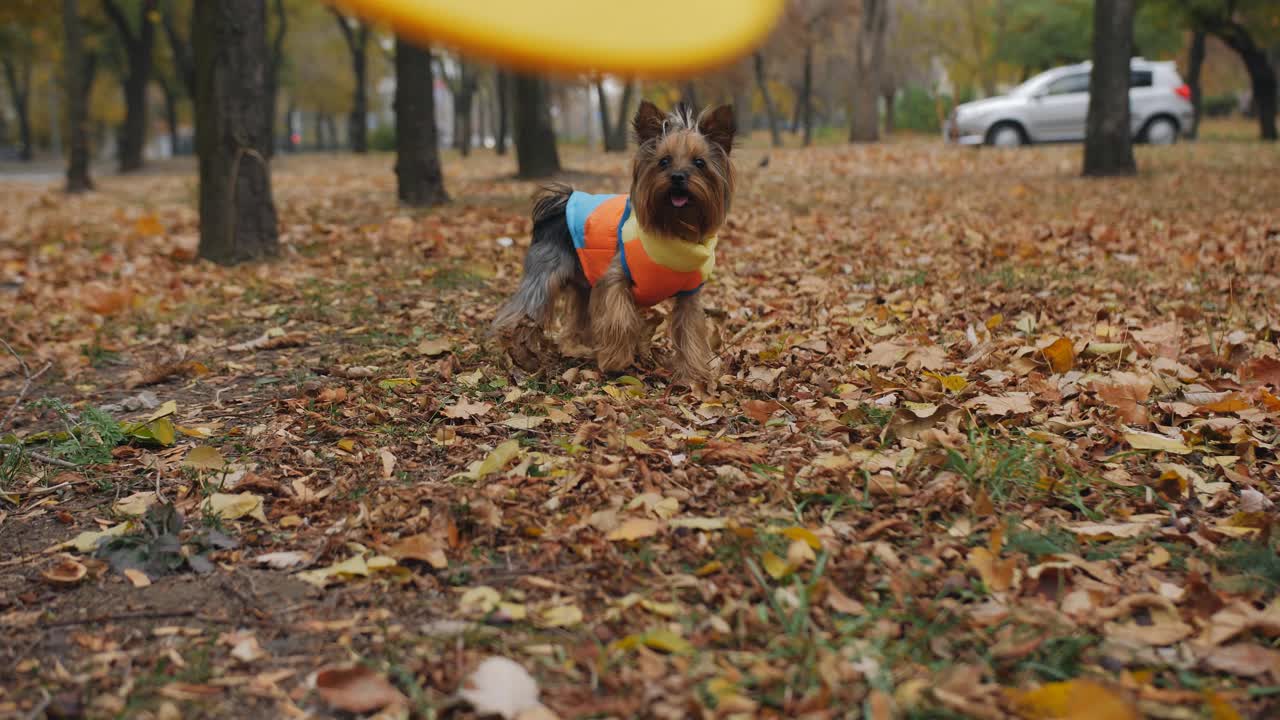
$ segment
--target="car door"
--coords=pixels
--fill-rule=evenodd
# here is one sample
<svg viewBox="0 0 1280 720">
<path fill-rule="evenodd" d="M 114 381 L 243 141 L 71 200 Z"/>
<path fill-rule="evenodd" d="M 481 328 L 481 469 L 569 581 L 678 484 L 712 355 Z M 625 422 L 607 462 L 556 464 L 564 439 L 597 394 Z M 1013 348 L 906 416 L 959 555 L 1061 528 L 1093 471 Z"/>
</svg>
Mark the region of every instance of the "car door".
<svg viewBox="0 0 1280 720">
<path fill-rule="evenodd" d="M 1029 126 L 1028 131 L 1036 141 L 1061 141 L 1083 139 L 1088 105 L 1089 72 L 1080 72 L 1066 75 L 1051 82 L 1041 94 L 1035 95 L 1028 107 Z"/>
<path fill-rule="evenodd" d="M 1150 70 L 1131 70 L 1130 77 L 1130 110 L 1131 136 L 1136 137 L 1158 104 L 1161 91 L 1154 87 L 1154 73 Z"/>
</svg>

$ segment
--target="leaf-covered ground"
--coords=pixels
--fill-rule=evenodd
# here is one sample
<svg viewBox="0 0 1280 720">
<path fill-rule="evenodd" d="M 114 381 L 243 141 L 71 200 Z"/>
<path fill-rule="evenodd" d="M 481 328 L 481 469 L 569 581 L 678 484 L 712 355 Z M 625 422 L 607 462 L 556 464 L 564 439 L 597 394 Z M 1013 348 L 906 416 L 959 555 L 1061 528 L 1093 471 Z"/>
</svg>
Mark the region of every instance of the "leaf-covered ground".
<svg viewBox="0 0 1280 720">
<path fill-rule="evenodd" d="M 35 183 L 5 183 L 0 196 L 0 339 L 0 414 L 24 400 L 0 430 L 0 653 L 0 714 L 28 717 L 327 717 L 386 706 L 385 716 L 474 716 L 456 692 L 485 657 L 514 659 L 539 681 L 544 717 L 1265 718 L 1280 716 L 1280 569 L 1274 525 L 1280 434 L 1280 152 L 1251 143 L 1213 142 L 1139 151 L 1139 179 L 1079 180 L 1079 147 L 969 153 L 922 142 L 793 151 L 743 151 L 740 186 L 708 297 L 716 327 L 719 386 L 700 396 L 668 387 L 659 338 L 654 358 L 625 377 L 602 377 L 585 359 L 555 358 L 536 376 L 519 371 L 487 335 L 488 319 L 515 282 L 527 239 L 530 184 L 509 180 L 511 160 L 484 156 L 446 164 L 454 205 L 422 214 L 396 208 L 390 157 L 281 157 L 274 178 L 285 251 L 277 263 L 226 269 L 195 262 L 195 184 L 189 166 L 100 181 L 101 192 L 73 200 Z M 566 148 L 573 183 L 593 191 L 623 190 L 627 157 L 590 155 Z"/>
</svg>

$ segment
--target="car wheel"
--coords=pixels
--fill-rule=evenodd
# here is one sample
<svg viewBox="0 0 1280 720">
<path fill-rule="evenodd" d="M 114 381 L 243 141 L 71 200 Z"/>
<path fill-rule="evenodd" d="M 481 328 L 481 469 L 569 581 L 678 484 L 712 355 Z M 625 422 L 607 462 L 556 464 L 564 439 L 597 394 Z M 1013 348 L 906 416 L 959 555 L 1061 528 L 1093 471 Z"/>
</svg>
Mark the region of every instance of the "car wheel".
<svg viewBox="0 0 1280 720">
<path fill-rule="evenodd" d="M 1025 144 L 1025 139 L 1020 128 L 1010 123 L 1001 123 L 991 129 L 988 134 L 987 139 L 987 143 L 992 146 L 1005 148 L 1018 147 Z"/>
<path fill-rule="evenodd" d="M 1177 142 L 1179 131 L 1177 124 L 1171 119 L 1164 117 L 1157 117 L 1149 122 L 1144 133 L 1145 141 L 1150 144 L 1157 145 L 1167 145 Z"/>
</svg>

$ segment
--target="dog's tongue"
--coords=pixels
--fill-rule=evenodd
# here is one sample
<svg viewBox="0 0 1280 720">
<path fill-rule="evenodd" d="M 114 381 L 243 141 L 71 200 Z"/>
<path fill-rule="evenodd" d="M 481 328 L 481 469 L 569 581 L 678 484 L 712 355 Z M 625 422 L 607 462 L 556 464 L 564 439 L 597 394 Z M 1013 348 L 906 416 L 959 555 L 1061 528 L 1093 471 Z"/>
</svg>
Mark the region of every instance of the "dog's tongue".
<svg viewBox="0 0 1280 720">
<path fill-rule="evenodd" d="M 671 196 L 672 205 L 678 208 L 684 207 L 690 198 L 686 195 L 680 194 L 675 194 Z"/>
</svg>

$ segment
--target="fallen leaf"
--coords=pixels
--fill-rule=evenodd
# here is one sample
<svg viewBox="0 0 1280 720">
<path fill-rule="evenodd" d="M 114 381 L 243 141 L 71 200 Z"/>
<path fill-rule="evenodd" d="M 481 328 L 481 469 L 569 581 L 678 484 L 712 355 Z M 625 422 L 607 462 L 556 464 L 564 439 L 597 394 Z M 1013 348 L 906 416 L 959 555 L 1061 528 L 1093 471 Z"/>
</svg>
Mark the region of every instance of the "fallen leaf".
<svg viewBox="0 0 1280 720">
<path fill-rule="evenodd" d="M 619 527 L 607 534 L 606 539 L 613 541 L 631 541 L 656 535 L 661 526 L 659 522 L 648 518 L 630 518 L 622 522 Z"/>
<path fill-rule="evenodd" d="M 1130 431 L 1123 434 L 1124 439 L 1136 450 L 1151 450 L 1167 452 L 1178 454 L 1189 454 L 1193 450 L 1180 440 L 1164 435 L 1141 431 Z"/>
<path fill-rule="evenodd" d="M 1022 716 L 1028 720 L 1142 720 L 1142 715 L 1131 701 L 1120 691 L 1091 679 L 1076 679 L 1064 682 L 1048 683 L 1034 690 L 1024 691 L 1011 690 L 1009 693 Z"/>
<path fill-rule="evenodd" d="M 233 520 L 248 516 L 264 523 L 268 522 L 263 510 L 263 497 L 248 492 L 235 494 L 223 493 L 215 493 L 209 496 L 202 505 L 202 511 L 210 516 L 225 520 Z"/>
<path fill-rule="evenodd" d="M 196 446 L 189 451 L 183 461 L 182 466 L 198 470 L 220 471 L 226 468 L 227 464 L 226 460 L 216 448 L 205 446 Z"/>
<path fill-rule="evenodd" d="M 484 660 L 468 678 L 457 693 L 468 702 L 479 716 L 496 715 L 508 720 L 516 720 L 521 714 L 542 707 L 538 700 L 539 690 L 536 680 L 518 663 L 503 657 L 491 657 Z"/>
<path fill-rule="evenodd" d="M 141 588 L 151 585 L 151 580 L 146 574 L 140 570 L 132 568 L 127 568 L 122 571 L 125 576 L 135 588 Z"/>
<path fill-rule="evenodd" d="M 381 675 L 362 665 L 321 668 L 315 676 L 316 691 L 328 704 L 340 710 L 360 714 L 374 712 L 392 705 L 407 705 L 407 698 Z"/>
<path fill-rule="evenodd" d="M 87 567 L 69 555 L 61 555 L 49 566 L 41 572 L 41 576 L 49 583 L 68 585 L 80 582 L 87 574 Z"/>
<path fill-rule="evenodd" d="M 459 399 L 455 404 L 445 407 L 440 412 L 446 417 L 454 419 L 468 419 L 485 415 L 493 408 L 493 404 L 486 402 L 473 402 L 469 399 L 464 397 Z"/>
<path fill-rule="evenodd" d="M 1073 343 L 1068 339 L 1064 337 L 1056 340 L 1041 350 L 1052 371 L 1057 374 L 1066 373 L 1073 369 L 1075 361 L 1075 355 Z"/>
</svg>

